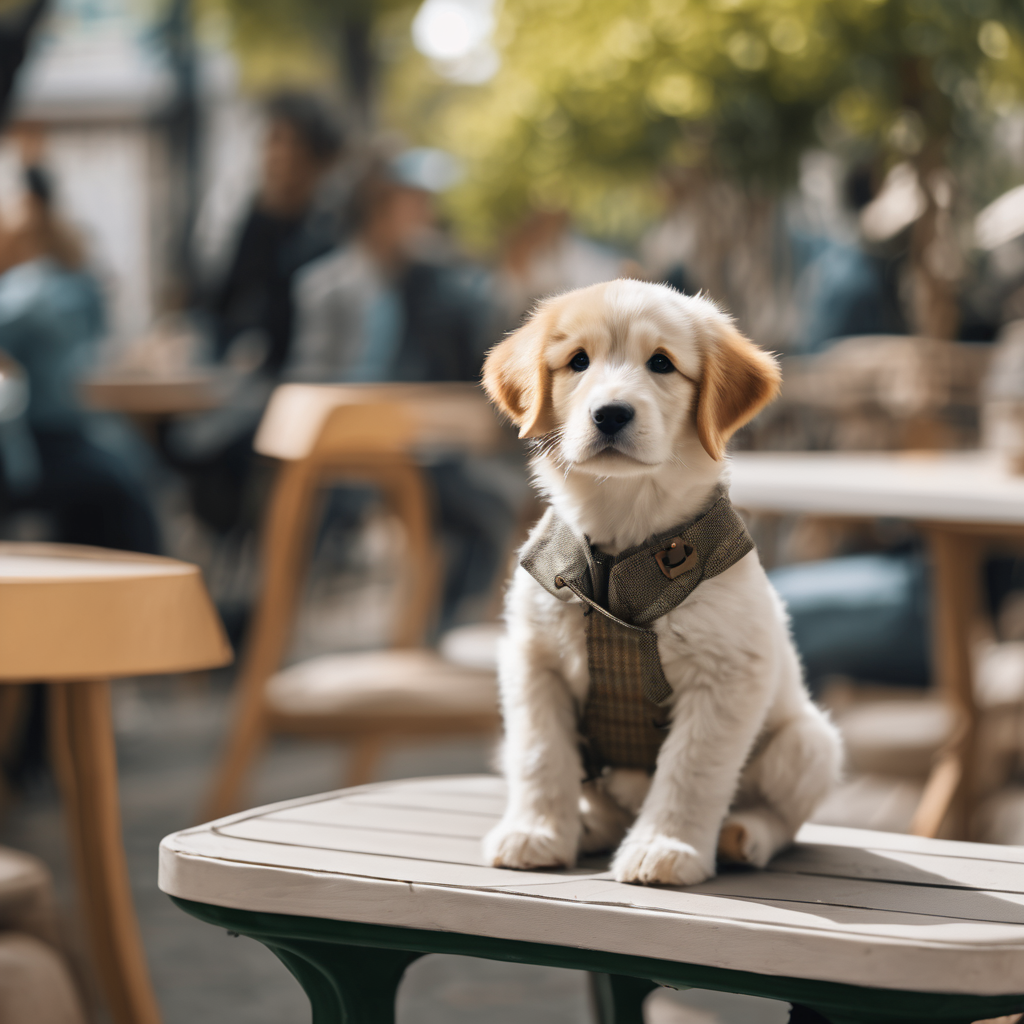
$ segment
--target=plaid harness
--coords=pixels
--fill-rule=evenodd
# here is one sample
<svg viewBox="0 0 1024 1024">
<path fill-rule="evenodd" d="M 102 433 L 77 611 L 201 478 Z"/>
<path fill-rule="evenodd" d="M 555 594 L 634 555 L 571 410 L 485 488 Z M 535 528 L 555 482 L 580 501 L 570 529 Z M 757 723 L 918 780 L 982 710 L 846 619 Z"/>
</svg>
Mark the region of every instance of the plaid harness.
<svg viewBox="0 0 1024 1024">
<path fill-rule="evenodd" d="M 667 705 L 673 693 L 661 667 L 656 633 L 648 627 L 687 598 L 700 583 L 723 572 L 753 549 L 754 544 L 726 494 L 721 494 L 709 510 L 693 521 L 615 556 L 601 553 L 548 509 L 534 538 L 523 551 L 520 564 L 551 594 L 567 602 L 574 594 L 584 605 L 590 685 L 579 719 L 584 764 L 590 779 L 599 775 L 605 767 L 636 768 L 652 772 L 669 723 Z"/>
</svg>

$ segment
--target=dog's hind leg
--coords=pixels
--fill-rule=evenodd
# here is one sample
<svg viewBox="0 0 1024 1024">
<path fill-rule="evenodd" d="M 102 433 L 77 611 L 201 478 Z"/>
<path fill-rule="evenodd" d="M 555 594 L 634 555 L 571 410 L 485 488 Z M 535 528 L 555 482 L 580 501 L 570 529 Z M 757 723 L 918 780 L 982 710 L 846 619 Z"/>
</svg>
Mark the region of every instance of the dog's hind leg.
<svg viewBox="0 0 1024 1024">
<path fill-rule="evenodd" d="M 618 804 L 605 789 L 602 778 L 584 783 L 580 801 L 581 830 L 579 852 L 583 854 L 597 853 L 613 849 L 618 846 L 635 817 L 633 813 Z"/>
<path fill-rule="evenodd" d="M 838 781 L 841 769 L 842 747 L 838 732 L 822 711 L 808 702 L 797 716 L 784 723 L 773 733 L 764 747 L 743 772 L 739 789 L 739 798 L 721 828 L 718 851 L 722 859 L 763 867 L 778 852 L 791 843 L 798 830 Z"/>
</svg>

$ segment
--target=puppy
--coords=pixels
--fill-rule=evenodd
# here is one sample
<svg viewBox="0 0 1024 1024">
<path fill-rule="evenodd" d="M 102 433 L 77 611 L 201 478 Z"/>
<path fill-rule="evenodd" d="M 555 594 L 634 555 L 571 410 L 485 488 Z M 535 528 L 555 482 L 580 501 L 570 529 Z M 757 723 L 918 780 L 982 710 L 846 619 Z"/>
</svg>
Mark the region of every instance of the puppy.
<svg viewBox="0 0 1024 1024">
<path fill-rule="evenodd" d="M 808 697 L 785 611 L 727 499 L 729 436 L 776 396 L 781 377 L 774 359 L 745 338 L 710 300 L 648 283 L 620 279 L 544 300 L 526 324 L 489 351 L 482 380 L 491 399 L 534 445 L 534 478 L 550 507 L 533 532 L 509 587 L 499 677 L 505 727 L 502 761 L 508 785 L 508 810 L 483 843 L 488 863 L 521 869 L 573 864 L 579 853 L 616 848 L 611 871 L 621 883 L 693 885 L 713 876 L 718 857 L 762 867 L 785 845 L 838 780 L 842 747 L 835 728 Z M 613 697 L 620 681 L 594 650 L 611 650 L 655 680 L 639 727 L 660 726 L 649 765 L 588 764 L 588 738 L 580 734 L 596 672 Z M 632 601 L 630 578 L 671 591 L 694 562 L 699 585 L 642 628 L 607 611 L 608 595 L 588 592 L 600 565 L 615 565 L 621 556 L 637 571 L 617 584 L 620 610 Z M 551 551 L 562 557 L 568 538 L 578 577 L 549 579 Z M 605 625 L 633 654 L 600 646 Z M 679 542 L 711 534 L 709 551 L 691 553 L 705 541 Z M 726 524 L 705 532 L 703 522 Z M 606 713 L 602 728 L 616 732 Z"/>
</svg>

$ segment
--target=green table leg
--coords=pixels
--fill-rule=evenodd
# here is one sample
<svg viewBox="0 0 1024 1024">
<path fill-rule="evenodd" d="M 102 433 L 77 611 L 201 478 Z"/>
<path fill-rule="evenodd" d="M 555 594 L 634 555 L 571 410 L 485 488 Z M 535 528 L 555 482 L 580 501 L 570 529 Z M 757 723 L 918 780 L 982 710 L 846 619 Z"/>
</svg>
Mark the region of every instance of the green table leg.
<svg viewBox="0 0 1024 1024">
<path fill-rule="evenodd" d="M 829 1020 L 816 1011 L 805 1006 L 797 1004 L 791 1004 L 791 1010 L 788 1024 L 832 1024 Z"/>
<path fill-rule="evenodd" d="M 394 1024 L 395 1000 L 398 986 L 408 965 L 424 954 L 417 952 L 288 940 L 282 942 L 263 939 L 264 943 L 278 956 L 304 989 L 312 1005 L 312 1024 Z"/>
<path fill-rule="evenodd" d="M 200 920 L 261 941 L 278 955 L 308 994 L 314 1009 L 314 1024 L 394 1024 L 394 998 L 404 970 L 415 959 L 430 952 L 585 970 L 594 975 L 601 1024 L 639 1024 L 643 999 L 654 987 L 697 988 L 765 997 L 792 1004 L 791 1024 L 963 1024 L 1024 1011 L 1024 993 L 990 996 L 881 989 L 744 972 L 577 948 L 448 932 L 281 915 L 217 907 L 171 897 L 177 905 Z"/>
<path fill-rule="evenodd" d="M 593 996 L 597 1013 L 598 1024 L 644 1024 L 642 1007 L 646 996 L 659 986 L 656 982 L 632 977 L 591 972 L 590 977 Z"/>
</svg>

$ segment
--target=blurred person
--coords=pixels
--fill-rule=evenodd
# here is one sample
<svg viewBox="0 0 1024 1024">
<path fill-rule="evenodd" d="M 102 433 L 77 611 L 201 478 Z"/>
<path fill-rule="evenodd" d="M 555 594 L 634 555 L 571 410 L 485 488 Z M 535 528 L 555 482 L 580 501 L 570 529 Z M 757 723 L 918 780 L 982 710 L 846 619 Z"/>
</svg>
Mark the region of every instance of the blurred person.
<svg viewBox="0 0 1024 1024">
<path fill-rule="evenodd" d="M 478 378 L 486 347 L 492 340 L 492 307 L 485 273 L 457 259 L 448 240 L 437 228 L 432 189 L 420 178 L 415 161 L 400 158 L 371 167 L 354 191 L 349 219 L 354 232 L 348 243 L 305 268 L 296 279 L 297 333 L 293 358 L 286 372 L 290 379 L 325 381 L 470 381 Z"/>
<path fill-rule="evenodd" d="M 343 151 L 343 136 L 335 118 L 320 98 L 301 92 L 280 92 L 269 99 L 265 106 L 267 122 L 260 187 L 240 228 L 226 274 L 215 286 L 209 303 L 217 358 L 224 358 L 239 340 L 247 346 L 246 361 L 256 361 L 275 376 L 287 362 L 293 331 L 292 279 L 301 266 L 329 251 L 335 243 L 337 226 L 332 211 L 317 202 L 320 185 Z"/>
<path fill-rule="evenodd" d="M 426 153 L 414 150 L 372 167 L 354 191 L 352 205 L 353 236 L 348 243 L 302 270 L 296 281 L 297 333 L 288 379 L 310 382 L 427 381 L 478 381 L 485 351 L 495 337 L 493 305 L 485 272 L 456 258 L 450 243 L 436 225 L 432 184 L 423 173 Z M 516 520 L 518 495 L 525 492 L 521 467 L 504 467 L 496 461 L 454 455 L 436 459 L 424 468 L 432 480 L 443 543 L 448 557 L 440 629 L 472 615 L 489 590 Z M 355 523 L 366 506 L 367 497 L 347 489 L 333 504 L 334 514 Z"/>
<path fill-rule="evenodd" d="M 496 289 L 505 329 L 512 329 L 518 326 L 537 300 L 547 296 L 624 276 L 636 277 L 639 267 L 610 248 L 581 236 L 572 229 L 568 212 L 561 210 L 539 209 L 532 212 L 505 240 L 498 271 Z"/>
<path fill-rule="evenodd" d="M 30 388 L 24 426 L 15 445 L 5 447 L 0 485 L 4 510 L 36 509 L 52 516 L 57 541 L 157 553 L 160 546 L 156 518 L 147 495 L 142 468 L 110 445 L 110 430 L 105 441 L 99 417 L 86 411 L 78 399 L 78 383 L 105 331 L 103 302 L 97 283 L 86 267 L 83 247 L 76 233 L 55 213 L 50 178 L 40 165 L 31 165 L 24 172 L 25 194 L 21 218 L 16 224 L 0 224 L 0 347 L 24 367 Z"/>
<path fill-rule="evenodd" d="M 344 152 L 344 138 L 341 127 L 325 101 L 308 92 L 286 91 L 273 95 L 265 104 L 266 125 L 261 183 L 239 227 L 224 271 L 208 289 L 201 303 L 209 321 L 215 359 L 235 371 L 235 388 L 230 400 L 220 409 L 180 420 L 168 427 L 163 437 L 163 453 L 188 479 L 194 511 L 206 525 L 221 535 L 250 526 L 247 495 L 253 486 L 252 440 L 269 396 L 290 356 L 294 330 L 293 280 L 300 268 L 331 250 L 337 241 L 338 223 L 332 205 L 321 196 L 323 183 Z"/>
<path fill-rule="evenodd" d="M 791 256 L 795 269 L 795 296 L 798 308 L 797 352 L 809 353 L 821 351 L 840 338 L 873 334 L 903 334 L 908 330 L 899 295 L 901 273 L 906 254 L 906 233 L 913 221 L 891 215 L 873 233 L 863 225 L 873 226 L 878 216 L 865 216 L 865 210 L 874 210 L 880 197 L 874 185 L 872 169 L 863 163 L 847 169 L 841 185 L 842 215 L 857 225 L 848 238 L 836 238 L 825 233 L 790 229 Z"/>
</svg>

